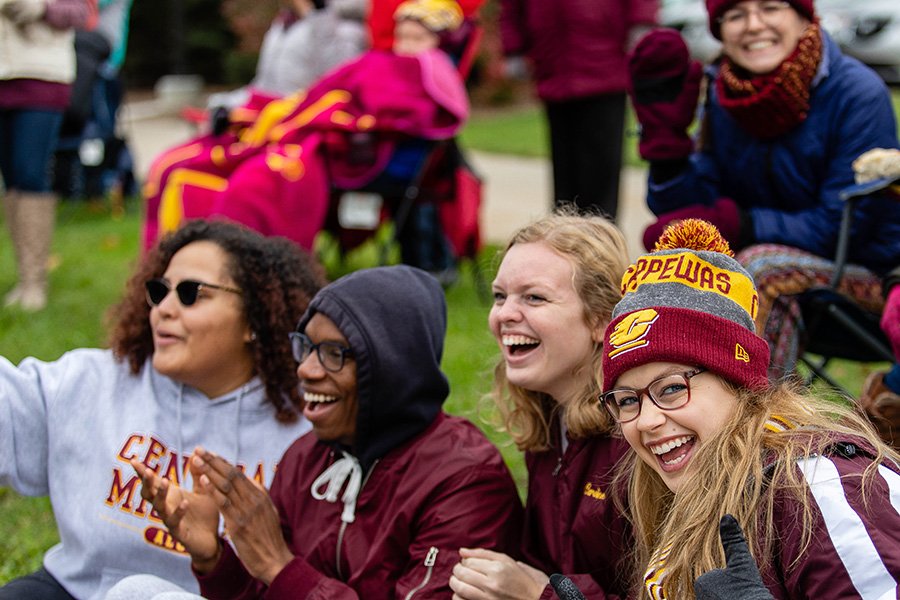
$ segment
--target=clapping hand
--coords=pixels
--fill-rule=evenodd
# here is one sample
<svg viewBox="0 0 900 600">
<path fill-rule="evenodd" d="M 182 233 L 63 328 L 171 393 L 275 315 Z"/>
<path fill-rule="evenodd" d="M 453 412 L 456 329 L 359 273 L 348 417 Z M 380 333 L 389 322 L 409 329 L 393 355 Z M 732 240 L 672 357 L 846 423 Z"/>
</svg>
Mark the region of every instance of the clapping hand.
<svg viewBox="0 0 900 600">
<path fill-rule="evenodd" d="M 201 493 L 191 492 L 174 485 L 167 479 L 159 475 L 137 460 L 132 458 L 131 464 L 142 480 L 141 497 L 149 501 L 171 534 L 184 546 L 191 556 L 194 567 L 201 572 L 209 572 L 217 562 L 220 554 L 218 530 L 219 516 L 217 508 L 210 497 Z"/>
<path fill-rule="evenodd" d="M 219 456 L 198 447 L 191 458 L 191 471 L 198 477 L 202 490 L 212 498 L 224 520 L 226 531 L 240 559 L 250 574 L 268 585 L 294 557 L 284 538 L 278 513 L 266 490 L 260 485 L 246 477 L 242 471 Z"/>
</svg>

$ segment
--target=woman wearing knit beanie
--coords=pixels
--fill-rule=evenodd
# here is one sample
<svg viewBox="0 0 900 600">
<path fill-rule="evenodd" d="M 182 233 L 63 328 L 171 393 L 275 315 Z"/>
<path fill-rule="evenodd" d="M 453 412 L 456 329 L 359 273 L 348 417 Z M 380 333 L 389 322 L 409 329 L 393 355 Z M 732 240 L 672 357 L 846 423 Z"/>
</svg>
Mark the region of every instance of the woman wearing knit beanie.
<svg viewBox="0 0 900 600">
<path fill-rule="evenodd" d="M 636 539 L 636 584 L 654 599 L 714 598 L 779 599 L 895 598 L 900 580 L 900 457 L 885 445 L 864 417 L 847 406 L 796 390 L 788 383 L 770 384 L 767 379 L 768 346 L 753 330 L 759 299 L 749 274 L 732 256 L 727 242 L 706 222 L 690 219 L 666 229 L 654 252 L 639 258 L 622 279 L 623 298 L 616 306 L 604 338 L 602 406 L 615 418 L 633 451 L 623 475 L 628 479 L 628 505 Z"/>
<path fill-rule="evenodd" d="M 796 295 L 830 281 L 842 207 L 838 192 L 854 183 L 853 160 L 871 148 L 898 148 L 896 119 L 887 88 L 873 71 L 843 53 L 819 24 L 813 0 L 706 0 L 711 33 L 722 42 L 722 58 L 707 69 L 706 101 L 697 140 L 686 134 L 695 114 L 703 76 L 699 65 L 691 61 L 681 36 L 673 30 L 655 30 L 638 43 L 631 57 L 632 98 L 642 129 L 640 152 L 651 163 L 647 204 L 659 219 L 645 231 L 645 246 L 653 243 L 668 222 L 691 217 L 713 221 L 738 252 L 737 260 L 752 274 L 760 291 L 757 330 L 771 345 L 770 377 L 776 380 L 793 369 L 799 356 L 802 327 Z M 883 305 L 879 278 L 900 263 L 900 203 L 872 198 L 861 205 L 850 246 L 850 267 L 843 280 L 843 291 L 869 310 L 879 311 Z"/>
</svg>

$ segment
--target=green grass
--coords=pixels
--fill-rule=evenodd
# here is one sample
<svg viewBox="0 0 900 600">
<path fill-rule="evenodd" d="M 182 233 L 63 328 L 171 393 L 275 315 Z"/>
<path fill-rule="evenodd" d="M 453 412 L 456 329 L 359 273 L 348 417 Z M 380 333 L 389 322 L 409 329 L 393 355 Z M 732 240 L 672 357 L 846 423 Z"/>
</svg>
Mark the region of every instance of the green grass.
<svg viewBox="0 0 900 600">
<path fill-rule="evenodd" d="M 547 125 L 541 105 L 536 104 L 527 106 L 499 109 L 475 110 L 461 135 L 463 147 L 487 152 L 543 158 L 549 157 L 549 147 Z M 640 166 L 644 163 L 637 154 L 637 127 L 630 106 L 626 113 L 625 132 L 623 143 L 623 163 L 633 166 Z"/>
<path fill-rule="evenodd" d="M 541 105 L 534 104 L 529 106 L 498 109 L 494 108 L 474 111 L 461 136 L 463 147 L 488 152 L 544 158 L 548 156 L 547 127 Z M 641 166 L 646 165 L 637 154 L 637 129 L 633 112 L 629 105 L 626 115 L 625 134 L 623 142 L 623 160 L 626 165 Z M 896 115 L 900 115 L 900 88 L 892 88 L 891 93 Z M 900 135 L 900 120 L 898 120 L 898 135 Z"/>
</svg>

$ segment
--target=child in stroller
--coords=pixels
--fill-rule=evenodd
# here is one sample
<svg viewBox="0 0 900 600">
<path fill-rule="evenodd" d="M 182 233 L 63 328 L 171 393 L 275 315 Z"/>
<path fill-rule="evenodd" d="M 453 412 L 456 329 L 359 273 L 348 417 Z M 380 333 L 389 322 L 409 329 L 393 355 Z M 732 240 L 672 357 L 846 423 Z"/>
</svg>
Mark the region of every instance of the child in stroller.
<svg viewBox="0 0 900 600">
<path fill-rule="evenodd" d="M 144 236 L 145 245 L 186 219 L 214 214 L 241 222 L 269 235 L 282 235 L 311 250 L 315 235 L 322 229 L 329 207 L 331 185 L 347 189 L 367 184 L 384 172 L 401 140 L 417 139 L 438 140 L 453 138 L 468 115 L 468 101 L 461 77 L 447 55 L 437 49 L 442 37 L 460 28 L 463 14 L 454 0 L 412 0 L 402 3 L 395 14 L 397 33 L 393 52 L 373 50 L 325 76 L 307 91 L 268 103 L 252 125 L 238 135 L 231 133 L 183 148 L 166 161 L 156 160 L 144 191 L 148 202 Z M 363 161 L 353 140 L 360 134 L 370 134 L 374 141 Z"/>
</svg>

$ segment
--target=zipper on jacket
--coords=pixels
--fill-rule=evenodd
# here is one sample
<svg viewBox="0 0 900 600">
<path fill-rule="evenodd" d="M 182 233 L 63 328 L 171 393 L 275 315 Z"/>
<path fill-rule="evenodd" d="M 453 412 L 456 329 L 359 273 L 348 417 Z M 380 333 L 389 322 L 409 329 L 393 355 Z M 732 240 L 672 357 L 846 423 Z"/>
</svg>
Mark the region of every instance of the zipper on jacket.
<svg viewBox="0 0 900 600">
<path fill-rule="evenodd" d="M 342 521 L 337 540 L 335 557 L 336 561 L 336 569 L 339 579 L 344 580 L 341 568 L 341 550 L 344 534 L 348 523 Z M 375 467 L 379 461 L 377 459 L 370 468 L 360 487 L 357 497 L 357 502 L 369 478 L 373 472 Z"/>
<path fill-rule="evenodd" d="M 431 546 L 423 563 L 426 568 L 426 572 L 423 580 L 405 596 L 404 600 L 411 600 L 415 594 L 424 588 L 430 580 L 439 550 L 435 547 Z"/>
<path fill-rule="evenodd" d="M 554 468 L 552 472 L 552 476 L 557 476 L 561 469 L 563 465 L 563 458 L 561 455 L 558 459 L 557 465 Z"/>
</svg>

